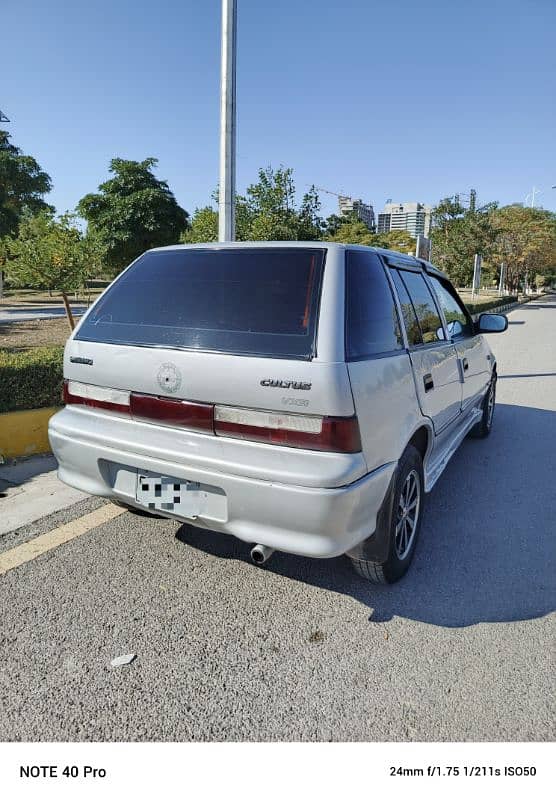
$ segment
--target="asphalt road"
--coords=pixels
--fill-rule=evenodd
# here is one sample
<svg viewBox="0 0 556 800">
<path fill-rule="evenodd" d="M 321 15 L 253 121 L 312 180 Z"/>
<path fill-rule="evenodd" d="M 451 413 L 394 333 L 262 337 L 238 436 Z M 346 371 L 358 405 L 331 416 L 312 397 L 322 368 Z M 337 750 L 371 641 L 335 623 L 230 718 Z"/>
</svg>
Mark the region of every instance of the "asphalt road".
<svg viewBox="0 0 556 800">
<path fill-rule="evenodd" d="M 489 337 L 498 360 L 500 380 L 493 432 L 489 440 L 466 440 L 428 499 L 420 546 L 411 572 L 395 587 L 373 587 L 354 575 L 345 558 L 319 562 L 277 553 L 263 570 L 248 563 L 247 547 L 233 539 L 169 521 L 138 518 L 128 513 L 0 577 L 0 740 L 547 740 L 555 738 L 553 697 L 556 528 L 556 298 L 549 297 L 513 311 L 507 335 Z M 22 539 L 46 531 L 98 504 L 89 499 L 19 531 Z M 138 656 L 130 665 L 112 668 L 110 660 L 128 652 Z"/>
<path fill-rule="evenodd" d="M 7 324 L 38 319 L 46 319 L 64 317 L 66 313 L 65 309 L 63 305 L 57 306 L 53 305 L 41 307 L 42 306 L 29 306 L 17 305 L 19 306 L 3 307 L 0 308 L 0 324 Z M 72 305 L 72 312 L 74 316 L 80 316 L 84 314 L 88 307 L 81 305 Z"/>
</svg>

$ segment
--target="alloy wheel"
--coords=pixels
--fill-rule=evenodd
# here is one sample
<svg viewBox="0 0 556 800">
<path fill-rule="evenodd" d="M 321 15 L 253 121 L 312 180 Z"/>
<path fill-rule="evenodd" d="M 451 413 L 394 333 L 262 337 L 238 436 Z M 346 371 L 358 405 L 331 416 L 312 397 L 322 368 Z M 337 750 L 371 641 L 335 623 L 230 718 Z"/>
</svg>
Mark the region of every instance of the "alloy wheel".
<svg viewBox="0 0 556 800">
<path fill-rule="evenodd" d="M 490 429 L 492 422 L 495 404 L 495 383 L 494 380 L 491 384 L 489 391 L 487 403 L 487 428 Z"/>
<path fill-rule="evenodd" d="M 413 469 L 409 473 L 404 482 L 400 495 L 397 512 L 395 536 L 395 548 L 397 557 L 402 561 L 410 551 L 416 533 L 420 510 L 421 496 L 420 480 L 417 471 Z"/>
</svg>

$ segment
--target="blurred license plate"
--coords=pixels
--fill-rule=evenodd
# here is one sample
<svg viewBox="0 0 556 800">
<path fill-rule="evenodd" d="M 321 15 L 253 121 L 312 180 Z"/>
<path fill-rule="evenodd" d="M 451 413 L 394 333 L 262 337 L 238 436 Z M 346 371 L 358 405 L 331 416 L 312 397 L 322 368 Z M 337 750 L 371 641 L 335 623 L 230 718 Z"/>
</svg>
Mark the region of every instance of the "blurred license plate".
<svg viewBox="0 0 556 800">
<path fill-rule="evenodd" d="M 198 482 L 185 481 L 170 477 L 150 474 L 138 474 L 137 478 L 136 495 L 137 502 L 152 510 L 159 510 L 173 512 L 186 517 L 196 517 L 200 512 L 201 499 L 199 490 L 200 486 Z"/>
</svg>

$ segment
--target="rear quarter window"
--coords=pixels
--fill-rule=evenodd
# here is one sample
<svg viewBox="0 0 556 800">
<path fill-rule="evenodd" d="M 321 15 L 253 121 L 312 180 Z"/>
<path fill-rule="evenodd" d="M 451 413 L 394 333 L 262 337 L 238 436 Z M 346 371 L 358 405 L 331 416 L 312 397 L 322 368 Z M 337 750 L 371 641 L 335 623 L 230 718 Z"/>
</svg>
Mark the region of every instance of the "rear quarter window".
<svg viewBox="0 0 556 800">
<path fill-rule="evenodd" d="M 403 340 L 393 295 L 380 259 L 373 253 L 349 249 L 346 254 L 346 357 L 350 360 L 362 359 L 403 349 Z"/>
</svg>

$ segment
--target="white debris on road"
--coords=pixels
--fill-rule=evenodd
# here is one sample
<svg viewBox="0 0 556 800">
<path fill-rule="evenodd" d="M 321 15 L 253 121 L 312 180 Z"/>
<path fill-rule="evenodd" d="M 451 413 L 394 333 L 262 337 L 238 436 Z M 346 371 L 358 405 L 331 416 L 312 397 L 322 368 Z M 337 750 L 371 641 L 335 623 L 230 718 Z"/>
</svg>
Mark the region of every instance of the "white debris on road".
<svg viewBox="0 0 556 800">
<path fill-rule="evenodd" d="M 115 658 L 110 662 L 112 667 L 117 667 L 129 664 L 135 660 L 136 656 L 135 654 L 129 654 L 125 655 L 119 656 Z"/>
</svg>

